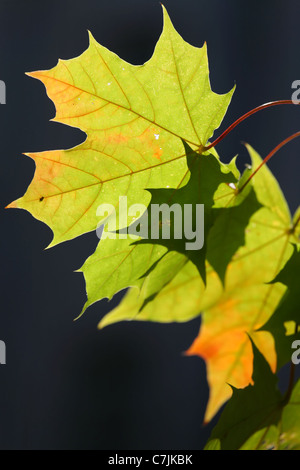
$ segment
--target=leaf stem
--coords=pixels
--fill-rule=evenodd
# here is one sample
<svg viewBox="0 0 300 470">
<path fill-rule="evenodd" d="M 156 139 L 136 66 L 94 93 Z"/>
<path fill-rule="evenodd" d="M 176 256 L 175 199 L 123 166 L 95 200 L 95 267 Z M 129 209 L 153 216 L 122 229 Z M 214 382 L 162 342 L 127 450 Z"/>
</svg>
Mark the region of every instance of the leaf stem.
<svg viewBox="0 0 300 470">
<path fill-rule="evenodd" d="M 278 101 L 274 101 L 266 103 L 255 108 L 251 110 L 242 116 L 238 119 L 232 124 L 213 142 L 204 148 L 203 151 L 206 151 L 214 147 L 226 137 L 236 126 L 249 117 L 254 114 L 260 111 L 270 107 L 279 105 L 288 104 L 296 104 L 291 100 L 276 100 Z"/>
<path fill-rule="evenodd" d="M 289 142 L 296 138 L 300 136 L 300 131 L 298 131 L 281 142 L 266 156 L 262 162 L 250 176 L 243 185 L 239 188 L 238 193 L 241 193 L 242 191 L 264 164 L 266 164 L 274 155 L 280 149 Z"/>
</svg>

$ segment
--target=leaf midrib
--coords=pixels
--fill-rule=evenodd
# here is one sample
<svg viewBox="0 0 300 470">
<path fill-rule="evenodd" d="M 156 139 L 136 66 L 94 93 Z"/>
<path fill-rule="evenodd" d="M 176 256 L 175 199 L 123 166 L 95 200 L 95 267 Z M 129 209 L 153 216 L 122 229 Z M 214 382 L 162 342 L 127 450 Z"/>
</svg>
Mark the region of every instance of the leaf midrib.
<svg viewBox="0 0 300 470">
<path fill-rule="evenodd" d="M 176 137 L 184 140 L 191 145 L 195 147 L 199 147 L 202 143 L 200 141 L 196 143 L 190 140 L 185 138 L 178 134 L 163 126 L 157 122 L 150 119 L 135 110 L 124 105 L 117 104 L 117 103 L 108 99 L 102 97 L 97 94 L 84 90 L 73 84 L 69 84 L 62 80 L 44 74 L 40 74 L 41 76 L 59 83 L 61 83 L 77 90 L 87 94 L 112 105 L 130 112 L 150 123 L 157 126 L 162 130 Z M 57 119 L 55 115 L 54 120 L 64 123 L 65 122 L 61 120 L 72 119 L 72 117 L 58 117 Z M 72 126 L 81 130 L 85 132 L 84 128 L 76 126 Z M 39 73 L 35 72 L 34 76 L 38 78 Z M 52 100 L 54 103 L 56 108 L 56 103 Z M 78 118 L 79 116 L 75 116 Z"/>
</svg>

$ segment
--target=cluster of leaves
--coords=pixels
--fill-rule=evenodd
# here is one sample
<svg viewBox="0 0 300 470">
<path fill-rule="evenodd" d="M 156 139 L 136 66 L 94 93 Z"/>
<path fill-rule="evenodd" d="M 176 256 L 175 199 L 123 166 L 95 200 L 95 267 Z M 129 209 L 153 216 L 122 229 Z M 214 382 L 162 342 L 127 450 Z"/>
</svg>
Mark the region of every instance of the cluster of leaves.
<svg viewBox="0 0 300 470">
<path fill-rule="evenodd" d="M 164 28 L 151 59 L 142 66 L 132 66 L 99 44 L 91 35 L 89 48 L 79 57 L 69 60 L 62 60 L 51 70 L 34 72 L 29 75 L 42 81 L 50 98 L 56 105 L 56 121 L 79 128 L 86 133 L 86 141 L 72 149 L 27 154 L 36 162 L 35 176 L 25 195 L 8 206 L 25 209 L 52 229 L 54 236 L 51 246 L 72 239 L 95 229 L 107 220 L 96 215 L 99 204 L 112 204 L 116 209 L 118 225 L 116 239 L 104 238 L 81 268 L 86 282 L 87 300 L 82 313 L 92 304 L 104 298 L 111 299 L 116 293 L 129 288 L 121 303 L 100 321 L 99 328 L 124 320 L 166 322 L 185 322 L 201 315 L 201 330 L 186 354 L 200 356 L 205 360 L 210 391 L 205 420 L 209 422 L 223 404 L 229 399 L 207 449 L 300 448 L 300 432 L 296 421 L 300 416 L 300 384 L 291 387 L 283 398 L 277 389 L 276 371 L 290 360 L 292 341 L 298 337 L 297 329 L 300 246 L 300 210 L 292 217 L 276 180 L 254 149 L 247 145 L 252 165 L 241 175 L 234 159 L 228 164 L 222 163 L 215 149 L 208 144 L 213 134 L 220 125 L 228 107 L 234 90 L 222 95 L 214 94 L 210 87 L 206 45 L 201 48 L 192 47 L 178 35 L 164 9 Z M 185 251 L 185 240 L 140 238 L 133 240 L 120 235 L 127 226 L 120 211 L 119 196 L 127 196 L 127 204 L 204 204 L 205 229 L 204 246 L 200 251 Z M 144 222 L 142 218 L 128 221 L 136 228 Z"/>
</svg>

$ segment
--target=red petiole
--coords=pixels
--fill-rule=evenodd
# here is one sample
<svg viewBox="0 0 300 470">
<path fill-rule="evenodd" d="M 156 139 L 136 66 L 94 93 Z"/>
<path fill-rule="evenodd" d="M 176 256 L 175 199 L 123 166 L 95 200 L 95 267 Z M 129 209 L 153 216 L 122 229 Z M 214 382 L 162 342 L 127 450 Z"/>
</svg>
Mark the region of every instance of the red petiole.
<svg viewBox="0 0 300 470">
<path fill-rule="evenodd" d="M 276 100 L 278 101 L 273 101 L 259 106 L 251 110 L 242 116 L 238 119 L 232 124 L 213 142 L 204 148 L 203 151 L 209 150 L 210 149 L 214 147 L 226 137 L 236 126 L 249 117 L 254 114 L 260 111 L 273 106 L 288 104 L 294 104 L 296 103 L 291 100 Z"/>
<path fill-rule="evenodd" d="M 238 192 L 240 193 L 251 180 L 254 176 L 260 169 L 260 168 L 272 158 L 276 152 L 289 142 L 296 138 L 300 136 L 300 131 L 297 132 L 290 136 L 280 143 L 266 156 L 262 162 L 250 176 L 244 184 L 239 188 Z"/>
<path fill-rule="evenodd" d="M 206 151 L 214 147 L 226 137 L 236 126 L 249 117 L 254 114 L 269 107 L 286 104 L 295 104 L 295 102 L 291 100 L 277 100 L 259 106 L 251 110 L 242 116 L 238 119 L 232 124 L 213 142 L 207 146 L 203 148 L 203 151 Z M 272 158 L 275 153 L 285 145 L 292 140 L 300 136 L 300 130 L 284 140 L 280 143 L 267 155 L 263 161 L 259 166 L 250 176 L 246 182 L 238 189 L 239 194 L 246 186 L 265 163 Z"/>
</svg>

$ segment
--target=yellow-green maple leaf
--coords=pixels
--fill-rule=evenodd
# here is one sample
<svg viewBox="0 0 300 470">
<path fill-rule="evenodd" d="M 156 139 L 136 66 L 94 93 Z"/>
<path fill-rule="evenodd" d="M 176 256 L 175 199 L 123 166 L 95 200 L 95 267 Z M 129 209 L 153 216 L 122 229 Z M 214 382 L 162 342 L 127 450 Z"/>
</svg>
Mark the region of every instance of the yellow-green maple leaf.
<svg viewBox="0 0 300 470">
<path fill-rule="evenodd" d="M 293 250 L 291 243 L 297 243 L 296 230 L 292 231 L 293 224 L 287 205 L 276 180 L 265 164 L 255 176 L 251 182 L 256 198 L 250 194 L 240 206 L 230 208 L 219 215 L 208 237 L 208 251 L 207 286 L 205 287 L 194 265 L 190 262 L 183 263 L 178 260 L 178 270 L 171 281 L 154 295 L 151 287 L 156 280 L 155 270 L 147 276 L 141 286 L 130 289 L 119 306 L 103 318 L 99 326 L 103 327 L 122 320 L 134 320 L 170 322 L 186 321 L 202 313 L 202 322 L 199 334 L 189 349 L 188 354 L 201 356 L 206 362 L 210 395 L 205 417 L 206 421 L 210 421 L 220 407 L 231 395 L 232 391 L 228 383 L 237 388 L 244 388 L 252 381 L 253 363 L 253 355 L 249 335 L 275 372 L 277 361 L 273 335 L 266 331 L 258 331 L 268 320 L 274 312 L 285 291 L 285 287 L 279 284 L 269 284 L 292 254 Z M 226 271 L 224 285 L 212 264 L 217 269 L 217 263 L 236 241 L 236 237 L 240 236 L 242 229 L 246 238 L 243 243 L 239 244 L 229 263 Z M 261 157 L 248 145 L 254 170 L 261 164 Z M 234 200 L 236 196 L 228 190 L 228 200 Z M 249 222 L 244 226 L 243 218 L 249 212 Z M 155 269 L 163 270 L 165 259 Z"/>
<path fill-rule="evenodd" d="M 113 204 L 118 210 L 119 196 L 127 196 L 129 205 L 136 202 L 148 205 L 151 195 L 143 190 L 147 187 L 156 188 L 177 186 L 187 170 L 181 140 L 185 140 L 195 149 L 201 149 L 219 126 L 230 102 L 233 90 L 223 96 L 213 93 L 210 87 L 206 45 L 199 49 L 186 43 L 175 30 L 164 8 L 164 28 L 151 59 L 142 66 L 132 66 L 101 45 L 90 35 L 90 46 L 81 56 L 70 60 L 60 60 L 52 70 L 34 72 L 29 75 L 42 81 L 46 87 L 48 95 L 54 102 L 56 109 L 55 121 L 79 128 L 87 134 L 86 142 L 72 149 L 26 154 L 35 160 L 36 168 L 35 176 L 25 195 L 8 207 L 22 208 L 31 212 L 33 216 L 49 225 L 54 234 L 53 245 L 96 229 L 101 219 L 96 214 L 99 205 L 105 203 Z"/>
</svg>

